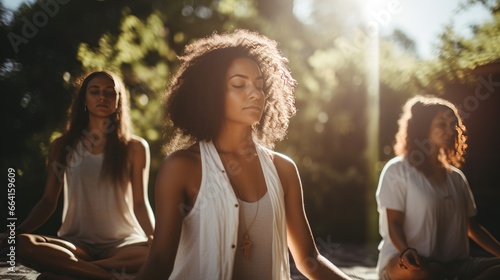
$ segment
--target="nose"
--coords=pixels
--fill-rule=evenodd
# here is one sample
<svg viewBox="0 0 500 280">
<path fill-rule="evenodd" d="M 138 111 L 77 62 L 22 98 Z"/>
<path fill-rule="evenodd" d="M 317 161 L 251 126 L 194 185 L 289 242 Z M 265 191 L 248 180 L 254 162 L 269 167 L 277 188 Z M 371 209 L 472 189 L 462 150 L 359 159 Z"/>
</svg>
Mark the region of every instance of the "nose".
<svg viewBox="0 0 500 280">
<path fill-rule="evenodd" d="M 249 88 L 249 92 L 248 94 L 250 99 L 260 99 L 262 97 L 261 90 L 260 90 L 253 84 L 251 84 Z"/>
</svg>

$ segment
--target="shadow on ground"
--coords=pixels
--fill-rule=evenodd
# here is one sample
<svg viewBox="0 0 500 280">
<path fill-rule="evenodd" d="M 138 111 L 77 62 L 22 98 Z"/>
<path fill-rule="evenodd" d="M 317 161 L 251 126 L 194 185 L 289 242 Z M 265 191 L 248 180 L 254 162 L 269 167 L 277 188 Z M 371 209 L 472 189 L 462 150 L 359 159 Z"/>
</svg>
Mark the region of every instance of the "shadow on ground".
<svg viewBox="0 0 500 280">
<path fill-rule="evenodd" d="M 333 244 L 329 246 L 319 246 L 322 255 L 330 260 L 347 274 L 354 279 L 373 280 L 379 279 L 375 272 L 375 269 L 378 253 L 376 246 L 351 245 L 337 244 Z M 15 272 L 9 271 L 9 264 L 5 262 L 0 262 L 0 279 L 11 280 L 35 280 L 39 274 L 35 271 L 18 264 L 16 263 Z M 306 279 L 297 270 L 292 261 L 291 266 L 291 271 L 292 279 L 297 280 Z"/>
</svg>

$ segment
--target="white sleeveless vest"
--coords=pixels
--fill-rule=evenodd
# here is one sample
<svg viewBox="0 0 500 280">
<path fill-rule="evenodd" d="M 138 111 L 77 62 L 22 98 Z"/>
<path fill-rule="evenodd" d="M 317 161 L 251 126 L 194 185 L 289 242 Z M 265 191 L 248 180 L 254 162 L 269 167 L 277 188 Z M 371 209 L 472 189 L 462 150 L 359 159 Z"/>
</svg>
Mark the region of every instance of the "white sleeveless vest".
<svg viewBox="0 0 500 280">
<path fill-rule="evenodd" d="M 238 248 L 237 240 L 239 216 L 239 203 L 230 184 L 221 160 L 212 142 L 200 142 L 200 150 L 202 165 L 202 178 L 199 192 L 195 204 L 183 221 L 182 231 L 174 266 L 173 271 L 169 279 L 232 279 L 235 252 Z M 272 246 L 272 278 L 277 280 L 290 279 L 290 271 L 286 232 L 286 219 L 283 190 L 275 167 L 265 147 L 256 145 L 273 211 L 274 217 L 271 227 L 273 239 Z M 188 210 L 184 207 L 180 206 L 180 210 Z"/>
</svg>

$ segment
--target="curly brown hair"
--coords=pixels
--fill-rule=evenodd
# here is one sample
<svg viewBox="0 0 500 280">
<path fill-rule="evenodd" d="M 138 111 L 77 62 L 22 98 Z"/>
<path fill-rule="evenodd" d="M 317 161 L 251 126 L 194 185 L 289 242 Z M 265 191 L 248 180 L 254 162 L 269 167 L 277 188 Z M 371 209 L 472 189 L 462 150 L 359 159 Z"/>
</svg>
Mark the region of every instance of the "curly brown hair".
<svg viewBox="0 0 500 280">
<path fill-rule="evenodd" d="M 429 133 L 432 121 L 438 112 L 444 110 L 448 110 L 449 116 L 456 123 L 454 136 L 454 142 L 449 145 L 442 153 L 443 158 L 442 160 L 444 164 L 452 165 L 459 168 L 464 161 L 464 155 L 467 147 L 465 134 L 466 129 L 455 105 L 444 99 L 431 96 L 423 96 L 419 95 L 409 99 L 403 107 L 403 113 L 398 121 L 399 129 L 396 135 L 396 142 L 394 146 L 395 155 L 405 155 L 408 159 L 410 163 L 425 174 L 430 174 L 429 156 L 429 152 L 425 145 L 429 140 Z"/>
<path fill-rule="evenodd" d="M 231 33 L 213 34 L 209 36 L 195 41 L 185 47 L 184 54 L 179 57 L 181 65 L 169 84 L 164 105 L 164 113 L 172 122 L 175 128 L 174 139 L 166 149 L 179 148 L 179 140 L 188 136 L 189 142 L 200 141 L 211 141 L 216 137 L 221 127 L 224 115 L 225 74 L 233 60 L 243 57 L 249 58 L 255 61 L 259 67 L 264 79 L 264 92 L 266 96 L 266 104 L 260 122 L 253 127 L 254 138 L 267 147 L 272 148 L 275 142 L 283 139 L 286 134 L 290 118 L 296 113 L 294 94 L 294 90 L 297 84 L 288 67 L 288 59 L 283 56 L 276 42 L 260 34 L 246 30 L 237 30 Z"/>
</svg>

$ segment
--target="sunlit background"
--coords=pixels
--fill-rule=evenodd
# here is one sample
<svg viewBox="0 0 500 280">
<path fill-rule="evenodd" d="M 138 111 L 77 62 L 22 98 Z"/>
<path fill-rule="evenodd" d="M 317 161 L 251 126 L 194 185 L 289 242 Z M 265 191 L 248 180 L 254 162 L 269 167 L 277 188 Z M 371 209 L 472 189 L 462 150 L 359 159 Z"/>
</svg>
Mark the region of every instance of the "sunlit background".
<svg viewBox="0 0 500 280">
<path fill-rule="evenodd" d="M 446 25 L 452 24 L 459 33 L 465 36 L 472 36 L 470 26 L 476 24 L 476 25 L 492 19 L 491 11 L 482 5 L 473 5 L 467 6 L 467 1 L 455 0 L 441 1 L 425 0 L 418 1 L 412 0 L 366 0 L 365 3 L 369 19 L 377 21 L 380 25 L 383 34 L 388 34 L 396 29 L 400 29 L 412 39 L 415 43 L 417 52 L 419 56 L 425 59 L 430 59 L 435 57 L 439 53 L 435 46 L 438 42 L 438 37 Z M 293 13 L 299 20 L 305 24 L 313 24 L 313 20 L 314 0 L 293 0 Z M 22 3 L 34 3 L 34 1 L 12 0 L 3 1 L 4 7 L 11 11 L 15 11 Z M 389 16 L 382 11 L 387 11 L 388 5 L 394 5 L 391 3 L 397 3 L 399 7 L 397 13 L 389 13 Z M 364 1 L 358 1 L 361 7 Z"/>
<path fill-rule="evenodd" d="M 26 215 L 42 194 L 45 177 L 44 165 L 50 141 L 63 131 L 74 82 L 81 74 L 93 69 L 110 68 L 122 74 L 130 94 L 135 132 L 149 141 L 152 154 L 150 195 L 153 202 L 153 186 L 159 162 L 163 156 L 162 145 L 168 140 L 170 129 L 162 120 L 160 102 L 169 78 L 177 66 L 176 56 L 188 42 L 212 33 L 244 28 L 258 31 L 279 42 L 284 54 L 290 59 L 290 67 L 299 84 L 296 93 L 298 113 L 292 120 L 287 139 L 278 144 L 276 149 L 289 155 L 296 161 L 303 180 L 306 209 L 316 238 L 342 243 L 375 244 L 379 241 L 374 194 L 380 170 L 384 163 L 393 156 L 392 146 L 402 103 L 414 94 L 435 94 L 449 99 L 459 105 L 469 129 L 469 151 L 464 169 L 476 197 L 480 220 L 498 239 L 500 232 L 497 215 L 500 211 L 500 180 L 497 176 L 500 158 L 497 146 L 500 141 L 499 59 L 500 55 L 500 2 L 484 0 L 420 0 L 295 0 L 188 0 L 102 1 L 52 0 L 49 7 L 33 1 L 1 1 L 1 37 L 0 82 L 4 128 L 2 151 L 2 168 L 15 167 L 18 172 L 17 200 L 20 206 L 19 219 Z M 39 231 L 54 234 L 61 220 L 57 215 Z"/>
</svg>

